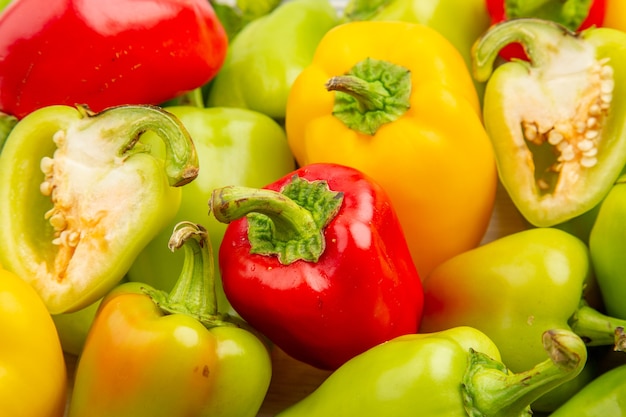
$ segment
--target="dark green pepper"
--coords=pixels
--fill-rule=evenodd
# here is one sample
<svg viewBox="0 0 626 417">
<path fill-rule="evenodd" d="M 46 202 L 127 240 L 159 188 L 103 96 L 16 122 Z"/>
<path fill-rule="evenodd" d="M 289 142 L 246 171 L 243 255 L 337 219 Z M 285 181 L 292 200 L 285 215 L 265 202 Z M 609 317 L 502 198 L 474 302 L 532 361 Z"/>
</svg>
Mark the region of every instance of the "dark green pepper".
<svg viewBox="0 0 626 417">
<path fill-rule="evenodd" d="M 32 112 L 17 123 L 9 135 L 0 155 L 0 262 L 4 267 L 29 281 L 38 292 L 52 314 L 76 311 L 98 300 L 123 278 L 137 255 L 175 215 L 181 200 L 181 186 L 193 180 L 198 174 L 198 160 L 193 143 L 186 129 L 176 117 L 160 108 L 151 106 L 126 106 L 114 107 L 95 114 L 82 107 L 52 106 Z M 150 130 L 155 131 L 159 142 L 165 150 L 163 158 L 157 157 L 141 140 L 143 134 Z"/>
<path fill-rule="evenodd" d="M 325 417 L 332 416 L 353 417 L 383 416 L 406 417 L 464 417 L 471 416 L 512 417 L 531 416 L 529 405 L 535 399 L 578 374 L 586 362 L 587 352 L 583 341 L 571 332 L 562 330 L 548 331 L 542 336 L 543 344 L 550 358 L 543 360 L 529 370 L 515 374 L 510 372 L 500 361 L 497 347 L 485 334 L 471 327 L 457 327 L 434 333 L 405 335 L 376 346 L 352 359 L 331 374 L 314 392 L 277 415 L 277 417 Z"/>
<path fill-rule="evenodd" d="M 536 19 L 515 19 L 495 25 L 478 40 L 474 47 L 474 75 L 480 81 L 488 80 L 484 98 L 483 116 L 486 129 L 494 146 L 500 178 L 515 205 L 528 221 L 535 226 L 554 226 L 591 210 L 605 197 L 626 162 L 626 119 L 622 116 L 626 111 L 626 75 L 626 33 L 615 29 L 593 28 L 575 34 L 557 23 Z M 530 60 L 515 60 L 492 68 L 501 48 L 516 42 L 522 44 Z"/>
<path fill-rule="evenodd" d="M 293 82 L 302 70 L 310 64 L 316 47 L 324 34 L 338 23 L 337 12 L 327 0 L 294 0 L 283 3 L 270 13 L 249 23 L 233 40 L 229 46 L 227 57 L 219 73 L 212 82 L 208 98 L 208 105 L 214 107 L 233 107 L 248 108 L 265 114 L 277 120 L 284 120 L 288 93 Z"/>
</svg>

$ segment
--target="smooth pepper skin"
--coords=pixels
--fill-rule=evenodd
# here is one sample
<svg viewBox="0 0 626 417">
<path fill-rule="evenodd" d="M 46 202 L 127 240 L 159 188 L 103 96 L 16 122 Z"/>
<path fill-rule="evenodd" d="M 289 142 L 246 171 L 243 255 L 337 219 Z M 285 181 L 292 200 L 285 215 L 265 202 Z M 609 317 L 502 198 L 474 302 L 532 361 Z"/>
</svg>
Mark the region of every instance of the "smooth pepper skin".
<svg viewBox="0 0 626 417">
<path fill-rule="evenodd" d="M 335 369 L 352 357 L 379 343 L 399 335 L 417 332 L 421 315 L 423 298 L 420 278 L 411 259 L 403 233 L 391 204 L 383 189 L 369 178 L 353 168 L 332 164 L 312 164 L 287 175 L 259 191 L 273 190 L 264 200 L 256 196 L 256 190 L 241 190 L 238 196 L 227 195 L 228 187 L 214 191 L 211 203 L 212 212 L 218 220 L 229 222 L 220 248 L 219 261 L 225 292 L 233 307 L 243 318 L 291 356 L 318 368 Z M 256 242 L 257 228 L 251 228 L 249 212 L 270 219 L 274 225 L 269 242 L 284 240 L 289 248 L 281 255 L 252 250 L 251 242 Z M 318 219 L 319 208 L 336 203 L 340 194 L 342 199 L 339 207 L 321 230 L 303 221 L 306 215 Z M 297 183 L 311 184 L 319 188 L 312 190 L 293 191 L 298 200 L 285 196 L 287 187 Z M 317 259 L 302 259 L 301 252 L 320 249 Z M 329 192 L 337 193 L 326 200 L 320 196 Z"/>
<path fill-rule="evenodd" d="M 485 126 L 494 147 L 500 179 L 518 210 L 534 226 L 547 227 L 562 223 L 590 211 L 605 197 L 626 162 L 626 123 L 621 116 L 626 110 L 624 75 L 626 71 L 626 32 L 606 28 L 592 28 L 576 33 L 554 22 L 537 19 L 521 18 L 494 25 L 476 43 L 474 49 L 474 76 L 480 80 L 487 80 L 483 111 Z M 492 68 L 498 52 L 516 41 L 524 46 L 530 61 L 514 60 Z"/>
<path fill-rule="evenodd" d="M 287 136 L 293 153 L 300 166 L 322 162 L 331 162 L 353 167 L 367 174 L 385 188 L 399 217 L 414 261 L 422 278 L 426 277 L 435 266 L 447 259 L 478 245 L 487 229 L 495 198 L 497 175 L 493 150 L 481 121 L 479 101 L 469 73 L 459 52 L 440 34 L 425 25 L 395 21 L 365 21 L 346 23 L 330 30 L 319 44 L 311 65 L 300 73 L 289 95 L 286 123 Z M 338 117 L 343 114 L 356 123 L 349 123 Z M 387 120 L 379 126 L 371 126 L 382 118 Z M 349 103 L 347 96 L 356 95 L 355 102 Z M 336 90 L 327 90 L 334 83 Z M 342 77 L 350 71 L 351 77 Z"/>
<path fill-rule="evenodd" d="M 153 106 L 118 106 L 94 114 L 81 107 L 51 106 L 37 110 L 18 122 L 9 135 L 0 155 L 0 241 L 0 261 L 6 268 L 29 282 L 37 291 L 52 314 L 76 311 L 98 300 L 122 279 L 138 254 L 175 215 L 181 200 L 180 186 L 193 180 L 198 174 L 198 160 L 192 140 L 183 125 L 173 115 Z M 162 158 L 155 154 L 139 140 L 146 130 L 156 131 L 165 151 Z"/>
<path fill-rule="evenodd" d="M 133 104 L 157 104 L 203 85 L 213 78 L 220 68 L 226 56 L 227 42 L 226 33 L 207 0 L 96 1 L 88 0 L 49 0 L 43 6 L 39 0 L 15 0 L 0 16 L 0 103 L 0 110 L 20 118 L 36 109 L 51 105 L 65 105 L 86 104 L 95 112 L 114 105 Z"/>
<path fill-rule="evenodd" d="M 608 416 L 615 417 L 622 417 L 626 416 L 626 385 L 624 382 L 626 378 L 626 365 L 621 365 L 604 373 L 585 386 L 565 403 L 550 415 L 552 417 L 604 417 Z"/>
<path fill-rule="evenodd" d="M 0 331 L 2 335 L 2 344 L 0 351 L 0 415 L 5 416 L 36 417 L 63 417 L 67 395 L 67 376 L 63 353 L 54 325 L 46 308 L 36 292 L 24 280 L 13 273 L 5 270 L 0 265 Z"/>
<path fill-rule="evenodd" d="M 172 227 L 180 221 L 185 220 L 203 224 L 207 228 L 212 246 L 218 249 L 227 226 L 207 214 L 207 203 L 213 189 L 231 184 L 251 187 L 262 187 L 295 170 L 295 162 L 288 145 L 284 129 L 267 115 L 248 109 L 215 107 L 203 108 L 189 105 L 164 108 L 182 122 L 193 139 L 198 156 L 200 169 L 196 180 L 182 187 L 182 200 L 175 218 L 146 247 L 136 258 L 127 275 L 130 280 L 143 282 L 161 290 L 170 291 L 175 283 L 184 258 L 181 252 L 168 253 L 167 245 Z M 228 302 L 223 294 L 219 272 L 216 270 L 220 309 L 228 310 Z M 214 260 L 217 265 L 217 249 Z M 151 132 L 145 134 L 155 138 Z"/>
<path fill-rule="evenodd" d="M 260 112 L 281 121 L 285 118 L 287 98 L 291 87 L 298 74 L 310 63 L 316 46 L 327 31 L 338 24 L 337 12 L 327 0 L 294 0 L 281 4 L 270 13 L 247 24 L 230 43 L 227 56 L 223 66 L 211 84 L 207 104 L 212 107 L 237 107 L 246 108 Z"/>
<path fill-rule="evenodd" d="M 473 44 L 490 25 L 490 18 L 484 0 L 431 0 L 427 2 L 420 0 L 351 0 L 345 8 L 348 20 L 398 20 L 426 25 L 434 29 L 441 34 L 454 45 L 461 54 L 469 71 L 472 62 L 471 51 Z M 481 97 L 484 88 L 483 84 L 476 83 L 477 92 Z"/>
<path fill-rule="evenodd" d="M 615 345 L 614 331 L 626 322 L 603 315 L 584 303 L 585 290 L 591 278 L 589 249 L 581 240 L 566 232 L 551 228 L 534 228 L 503 237 L 444 262 L 424 281 L 425 303 L 421 331 L 428 332 L 439 331 L 452 326 L 473 326 L 487 334 L 499 348 L 503 361 L 514 373 L 527 368 L 542 358 L 541 333 L 549 329 L 570 329 L 585 339 L 588 345 Z M 549 394 L 533 406 L 535 411 L 552 411 L 564 397 L 552 398 Z M 579 389 L 579 385 L 573 383 L 571 390 Z"/>
<path fill-rule="evenodd" d="M 626 224 L 623 219 L 626 214 L 626 176 L 622 175 L 613 186 L 601 204 L 589 238 L 589 247 L 595 275 L 605 308 L 608 314 L 622 318 L 626 318 L 626 306 L 624 302 L 626 295 L 626 284 L 623 279 L 626 269 L 624 262 L 624 251 L 626 247 Z"/>
<path fill-rule="evenodd" d="M 136 417 L 140 416 L 161 417 L 255 417 L 267 392 L 271 376 L 271 363 L 268 349 L 256 335 L 217 310 L 213 290 L 213 264 L 205 229 L 189 224 L 193 234 L 198 230 L 203 234 L 193 246 L 187 246 L 185 263 L 176 286 L 169 295 L 140 282 L 125 283 L 112 290 L 102 301 L 78 362 L 68 417 Z M 183 228 L 174 230 L 173 237 L 186 227 L 182 222 Z"/>
<path fill-rule="evenodd" d="M 352 359 L 335 371 L 312 393 L 297 403 L 279 413 L 276 417 L 322 417 L 334 415 L 348 417 L 386 416 L 391 417 L 466 417 L 470 416 L 513 417 L 530 416 L 529 405 L 533 399 L 576 375 L 586 361 L 586 350 L 583 341 L 568 331 L 548 331 L 542 338 L 549 357 L 528 370 L 517 374 L 509 372 L 500 361 L 497 347 L 485 334 L 473 328 L 461 326 L 434 333 L 405 335 L 374 347 Z"/>
</svg>

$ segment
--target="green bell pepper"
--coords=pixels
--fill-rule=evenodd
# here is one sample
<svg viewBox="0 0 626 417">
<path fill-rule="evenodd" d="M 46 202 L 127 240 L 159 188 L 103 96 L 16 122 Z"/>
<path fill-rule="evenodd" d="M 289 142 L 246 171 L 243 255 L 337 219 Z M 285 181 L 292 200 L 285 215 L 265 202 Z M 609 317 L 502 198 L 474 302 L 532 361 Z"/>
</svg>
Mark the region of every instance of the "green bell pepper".
<svg viewBox="0 0 626 417">
<path fill-rule="evenodd" d="M 577 238 L 559 229 L 547 228 L 534 228 L 508 235 L 457 256 L 441 264 L 424 280 L 425 306 L 420 330 L 427 332 L 439 331 L 450 327 L 463 325 L 476 327 L 493 340 L 501 351 L 503 361 L 514 373 L 526 369 L 542 357 L 543 350 L 539 342 L 542 332 L 551 329 L 573 329 L 589 346 L 620 345 L 622 340 L 615 341 L 615 329 L 626 326 L 626 321 L 603 315 L 584 301 L 583 294 L 591 279 L 589 252 L 585 244 Z M 557 406 L 559 400 L 548 396 L 532 406 L 535 411 L 549 411 Z"/>
<path fill-rule="evenodd" d="M 272 371 L 270 355 L 266 345 L 238 319 L 222 313 L 217 308 L 214 289 L 214 267 L 212 249 L 203 227 L 183 221 L 174 230 L 168 246 L 173 250 L 184 247 L 185 261 L 175 288 L 169 294 L 142 283 L 134 282 L 125 283 L 115 288 L 103 299 L 87 338 L 84 349 L 78 361 L 68 417 L 142 417 L 252 417 L 256 416 L 268 389 Z"/>
<path fill-rule="evenodd" d="M 276 8 L 281 2 L 281 0 L 236 0 L 233 5 L 217 0 L 209 0 L 209 1 L 220 21 L 226 30 L 229 40 L 232 40 L 247 24 L 256 19 L 266 15 Z"/>
<path fill-rule="evenodd" d="M 214 189 L 229 185 L 237 185 L 260 188 L 274 181 L 295 169 L 295 162 L 288 145 L 284 130 L 273 120 L 264 114 L 247 109 L 231 108 L 203 108 L 191 105 L 165 108 L 180 120 L 193 137 L 201 168 L 196 180 L 182 188 L 182 200 L 177 213 L 169 223 L 146 247 L 136 258 L 127 275 L 131 281 L 144 282 L 161 290 L 170 291 L 176 282 L 177 272 L 182 266 L 184 257 L 182 253 L 168 254 L 167 245 L 172 227 L 180 221 L 186 220 L 204 224 L 208 231 L 212 246 L 218 249 L 227 226 L 208 214 L 208 201 Z M 218 306 L 225 311 L 229 305 L 223 293 L 217 271 Z M 145 136 L 152 137 L 149 131 Z"/>
<path fill-rule="evenodd" d="M 345 9 L 345 17 L 348 21 L 361 20 L 396 20 L 422 24 L 433 28 L 453 44 L 465 61 L 469 71 L 472 67 L 472 56 L 471 52 L 474 42 L 490 27 L 490 17 L 484 0 L 431 0 L 427 1 L 417 0 L 350 0 Z M 481 99 L 484 89 L 484 83 L 475 81 L 475 86 Z"/>
<path fill-rule="evenodd" d="M 626 33 L 615 29 L 593 28 L 575 33 L 554 22 L 528 18 L 511 20 L 495 25 L 478 40 L 474 49 L 474 75 L 478 80 L 487 81 L 483 111 L 485 126 L 494 147 L 500 178 L 515 205 L 526 219 L 535 226 L 553 226 L 591 210 L 605 197 L 626 162 L 626 120 L 622 116 L 626 111 L 626 83 L 621 82 L 626 75 Z M 494 61 L 502 48 L 514 42 L 522 43 L 530 60 L 514 60 L 493 68 Z"/>
<path fill-rule="evenodd" d="M 0 244 L 0 263 L 32 284 L 52 314 L 76 311 L 98 300 L 122 279 L 137 255 L 175 215 L 181 199 L 180 187 L 194 179 L 198 171 L 198 161 L 191 137 L 177 118 L 159 108 L 150 106 L 126 106 L 114 107 L 95 114 L 82 107 L 52 106 L 37 110 L 20 120 L 10 133 L 0 155 Z M 141 141 L 142 133 L 153 129 L 165 149 L 164 159 L 156 157 Z"/>
<path fill-rule="evenodd" d="M 277 120 L 284 120 L 287 99 L 290 88 L 299 73 L 310 64 L 316 47 L 324 34 L 338 23 L 337 12 L 327 0 L 294 0 L 282 4 L 269 14 L 253 21 L 243 28 L 230 44 L 226 59 L 220 71 L 211 84 L 208 95 L 208 107 L 235 107 L 251 109 L 265 114 Z"/>
<path fill-rule="evenodd" d="M 601 375 L 588 384 L 550 415 L 552 417 L 570 417 L 574 416 L 579 417 L 622 417 L 626 416 L 626 385 L 624 382 L 626 379 L 626 365 L 621 365 L 606 372 Z"/>
<path fill-rule="evenodd" d="M 595 274 L 607 314 L 626 319 L 626 282 L 623 278 L 626 274 L 626 265 L 623 260 L 626 249 L 626 224 L 623 219 L 626 214 L 626 174 L 619 177 L 601 204 L 589 238 L 589 247 Z"/>
<path fill-rule="evenodd" d="M 530 416 L 529 404 L 536 398 L 577 375 L 585 364 L 587 356 L 585 345 L 580 338 L 566 330 L 548 331 L 540 338 L 549 356 L 528 370 L 516 374 L 509 372 L 501 362 L 496 345 L 483 333 L 471 327 L 455 327 L 440 332 L 405 335 L 374 347 L 347 362 L 329 376 L 314 392 L 277 415 L 277 417 L 325 417 L 329 416 L 356 417 L 379 416 L 410 417 L 460 417 L 475 416 L 508 417 Z"/>
</svg>

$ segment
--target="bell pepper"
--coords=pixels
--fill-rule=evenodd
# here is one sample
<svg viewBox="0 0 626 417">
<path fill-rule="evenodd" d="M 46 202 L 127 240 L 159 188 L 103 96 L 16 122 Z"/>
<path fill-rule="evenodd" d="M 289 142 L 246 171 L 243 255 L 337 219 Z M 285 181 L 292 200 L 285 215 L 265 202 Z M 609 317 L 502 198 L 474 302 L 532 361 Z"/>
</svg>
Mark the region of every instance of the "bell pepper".
<svg viewBox="0 0 626 417">
<path fill-rule="evenodd" d="M 167 244 L 171 231 L 175 224 L 183 220 L 201 223 L 207 228 L 212 246 L 218 249 L 227 226 L 207 214 L 207 203 L 213 189 L 229 185 L 239 185 L 251 187 L 261 187 L 276 180 L 295 169 L 295 162 L 289 148 L 284 130 L 268 116 L 248 109 L 232 108 L 202 108 L 196 100 L 195 105 L 165 107 L 167 111 L 173 114 L 181 121 L 193 138 L 201 169 L 196 180 L 182 187 L 182 201 L 174 220 L 157 235 L 136 258 L 127 275 L 130 280 L 143 282 L 161 290 L 170 291 L 176 282 L 177 272 L 182 267 L 184 256 L 179 252 L 172 255 L 167 253 Z M 219 271 L 215 271 L 218 295 L 218 307 L 227 312 L 229 304 L 223 293 Z M 217 265 L 217 250 L 214 258 Z"/>
<path fill-rule="evenodd" d="M 420 278 L 411 259 L 403 233 L 392 205 L 383 189 L 369 178 L 353 168 L 332 164 L 312 164 L 295 171 L 261 189 L 232 186 L 214 190 L 209 208 L 217 220 L 228 224 L 219 252 L 219 262 L 225 293 L 235 310 L 245 320 L 293 358 L 322 369 L 335 369 L 352 357 L 377 344 L 399 335 L 417 332 L 423 301 Z"/>
<path fill-rule="evenodd" d="M 0 260 L 3 265 L 33 285 L 52 314 L 75 311 L 95 302 L 121 280 L 139 252 L 175 215 L 181 200 L 180 186 L 196 178 L 198 170 L 197 155 L 189 134 L 175 117 L 159 108 L 150 106 L 126 106 L 114 107 L 95 114 L 81 107 L 51 106 L 36 111 L 21 119 L 11 132 L 0 155 Z M 154 156 L 141 140 L 141 134 L 147 130 L 156 131 L 166 151 L 164 160 Z"/>
<path fill-rule="evenodd" d="M 95 302 L 79 310 L 69 313 L 51 315 L 63 350 L 63 352 L 78 357 L 82 351 L 89 329 L 95 318 L 96 313 L 101 301 L 101 298 Z"/>
<path fill-rule="evenodd" d="M 130 104 L 157 104 L 205 84 L 215 76 L 225 59 L 227 44 L 226 33 L 207 0 L 88 1 L 68 0 L 48 0 L 44 6 L 40 0 L 16 0 L 0 17 L 0 111 L 22 118 L 29 113 L 44 106 L 85 104 L 97 112 L 112 106 Z"/>
<path fill-rule="evenodd" d="M 275 417 L 322 417 L 337 415 L 348 417 L 377 416 L 412 417 L 463 417 L 472 416 L 513 417 L 530 416 L 529 404 L 537 397 L 572 378 L 582 369 L 587 357 L 585 345 L 577 336 L 568 331 L 560 330 L 547 331 L 541 339 L 549 357 L 523 372 L 512 373 L 501 363 L 497 346 L 483 333 L 470 327 L 457 327 L 434 333 L 405 335 L 374 347 L 349 361 L 333 373 L 312 393 L 299 402 L 280 413 Z"/>
<path fill-rule="evenodd" d="M 626 74 L 626 33 L 608 28 L 591 28 L 577 34 L 553 22 L 535 19 L 517 19 L 494 26 L 475 45 L 475 76 L 480 80 L 488 80 L 484 100 L 484 123 L 495 150 L 500 178 L 516 207 L 531 224 L 543 227 L 558 224 L 589 211 L 604 198 L 626 162 L 626 121 L 619 116 L 625 111 L 626 100 L 621 100 L 626 86 L 620 79 Z M 514 61 L 492 68 L 497 52 L 512 42 L 520 42 L 526 49 L 531 61 Z"/>
<path fill-rule="evenodd" d="M 430 0 L 426 2 L 419 0 L 349 0 L 345 10 L 345 15 L 348 21 L 361 20 L 398 20 L 426 25 L 436 30 L 455 46 L 462 56 L 468 69 L 471 69 L 471 49 L 474 42 L 490 26 L 490 18 L 484 0 Z M 477 92 L 481 97 L 484 88 L 483 84 L 476 83 Z"/>
<path fill-rule="evenodd" d="M 564 404 L 549 415 L 552 417 L 604 417 L 608 416 L 617 417 L 622 417 L 626 416 L 626 384 L 623 383 L 626 378 L 626 364 L 607 371 L 592 381 L 583 388 Z"/>
<path fill-rule="evenodd" d="M 230 43 L 226 59 L 220 71 L 210 85 L 207 104 L 211 107 L 235 107 L 246 108 L 260 112 L 281 121 L 285 118 L 287 97 L 296 76 L 310 63 L 316 46 L 325 33 L 339 22 L 337 13 L 327 0 L 294 0 L 281 4 L 269 14 L 255 20 L 244 27 Z"/>
<path fill-rule="evenodd" d="M 214 289 L 213 263 L 210 242 L 202 226 L 182 221 L 174 230 L 169 245 L 173 251 L 181 247 L 185 248 L 185 263 L 175 287 L 169 294 L 138 282 L 129 282 L 116 287 L 102 301 L 78 362 L 68 417 L 126 416 L 175 417 L 252 417 L 256 416 L 269 386 L 271 375 L 271 362 L 267 347 L 255 334 L 242 327 L 240 321 L 220 312 L 217 308 Z"/>
<path fill-rule="evenodd" d="M 590 233 L 589 246 L 594 272 L 602 298 L 604 306 L 608 314 L 626 319 L 626 308 L 624 301 L 626 294 L 626 286 L 623 278 L 626 271 L 626 265 L 624 265 L 624 250 L 626 250 L 626 228 L 623 220 L 626 213 L 626 174 L 622 174 L 618 179 L 600 205 L 598 213 Z"/>
<path fill-rule="evenodd" d="M 0 358 L 0 415 L 5 416 L 36 417 L 60 417 L 64 415 L 67 393 L 67 377 L 64 357 L 54 325 L 45 306 L 34 289 L 20 277 L 0 267 L 0 331 L 2 335 L 2 344 Z"/>
<path fill-rule="evenodd" d="M 235 0 L 234 4 L 225 3 L 218 0 L 209 0 L 210 3 L 223 26 L 228 36 L 231 40 L 250 22 L 268 14 L 280 4 L 282 0 Z"/>
<path fill-rule="evenodd" d="M 591 280 L 591 272 L 589 250 L 581 240 L 561 230 L 550 228 L 533 228 L 502 237 L 452 258 L 438 266 L 424 282 L 425 305 L 420 331 L 431 332 L 462 325 L 476 327 L 494 341 L 501 352 L 503 363 L 515 373 L 526 369 L 542 357 L 541 334 L 548 329 L 565 329 L 574 331 L 590 346 L 613 345 L 620 346 L 623 340 L 615 338 L 615 329 L 626 326 L 626 321 L 607 316 L 586 303 L 584 293 Z M 549 396 L 533 407 L 537 411 L 549 411 L 557 405 Z"/>
<path fill-rule="evenodd" d="M 565 26 L 572 31 L 581 31 L 591 27 L 599 27 L 603 24 L 606 14 L 607 0 L 568 0 L 564 1 L 546 0 L 486 0 L 486 6 L 493 26 L 503 21 L 521 18 L 536 18 L 553 21 Z M 509 60 L 513 58 L 522 59 L 528 59 L 522 45 L 518 43 L 512 43 L 501 50 L 499 55 Z M 608 0 L 609 4 L 612 0 Z"/>
<path fill-rule="evenodd" d="M 605 15 L 602 26 L 604 27 L 617 29 L 619 30 L 626 31 L 626 3 L 621 0 L 606 0 L 606 10 Z"/>
<path fill-rule="evenodd" d="M 497 175 L 492 147 L 482 125 L 478 98 L 460 54 L 441 34 L 423 25 L 395 21 L 348 22 L 328 32 L 319 45 L 312 63 L 297 78 L 290 93 L 287 110 L 286 129 L 291 148 L 300 166 L 321 162 L 331 162 L 353 167 L 369 175 L 387 191 L 401 222 L 414 261 L 423 279 L 435 266 L 446 259 L 478 245 L 487 229 L 495 198 Z"/>
</svg>

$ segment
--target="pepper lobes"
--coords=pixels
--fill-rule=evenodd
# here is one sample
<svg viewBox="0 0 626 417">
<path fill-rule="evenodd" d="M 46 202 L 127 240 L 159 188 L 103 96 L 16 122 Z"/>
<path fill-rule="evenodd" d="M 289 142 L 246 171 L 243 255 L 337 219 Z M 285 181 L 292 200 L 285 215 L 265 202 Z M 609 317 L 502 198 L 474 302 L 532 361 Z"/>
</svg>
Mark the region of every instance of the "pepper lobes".
<svg viewBox="0 0 626 417">
<path fill-rule="evenodd" d="M 213 264 L 213 257 L 206 231 L 202 226 L 182 221 L 174 229 L 169 245 L 172 250 L 184 247 L 186 258 L 176 285 L 169 294 L 139 282 L 124 283 L 111 291 L 102 301 L 90 330 L 77 366 L 68 417 L 97 416 L 206 417 L 251 417 L 256 416 L 267 391 L 271 376 L 271 363 L 268 349 L 257 335 L 246 329 L 241 321 L 217 310 Z"/>
<path fill-rule="evenodd" d="M 67 0 L 48 0 L 43 8 L 39 0 L 15 0 L 0 16 L 0 102 L 0 111 L 22 118 L 33 111 L 46 106 L 83 104 L 98 112 L 112 106 L 131 104 L 158 104 L 201 86 L 210 81 L 221 67 L 226 55 L 228 37 L 207 0 L 91 1 Z M 78 50 L 81 59 L 75 59 Z"/>
<path fill-rule="evenodd" d="M 436 265 L 448 258 L 478 245 L 487 229 L 495 199 L 497 175 L 492 146 L 482 125 L 479 101 L 468 70 L 459 52 L 441 35 L 427 26 L 399 21 L 348 22 L 330 30 L 319 44 L 311 64 L 301 72 L 291 89 L 287 104 L 286 129 L 290 146 L 300 166 L 315 163 L 335 163 L 353 167 L 370 176 L 386 190 L 402 225 L 416 267 L 424 279 Z"/>
<path fill-rule="evenodd" d="M 210 203 L 211 211 L 218 221 L 229 223 L 220 247 L 219 260 L 225 293 L 235 310 L 247 321 L 292 357 L 319 368 L 334 369 L 352 357 L 375 345 L 399 335 L 416 332 L 421 318 L 423 298 L 420 278 L 413 263 L 401 228 L 390 201 L 382 187 L 358 170 L 335 164 L 311 164 L 295 171 L 261 189 L 238 187 L 225 187 L 214 190 Z"/>
</svg>

